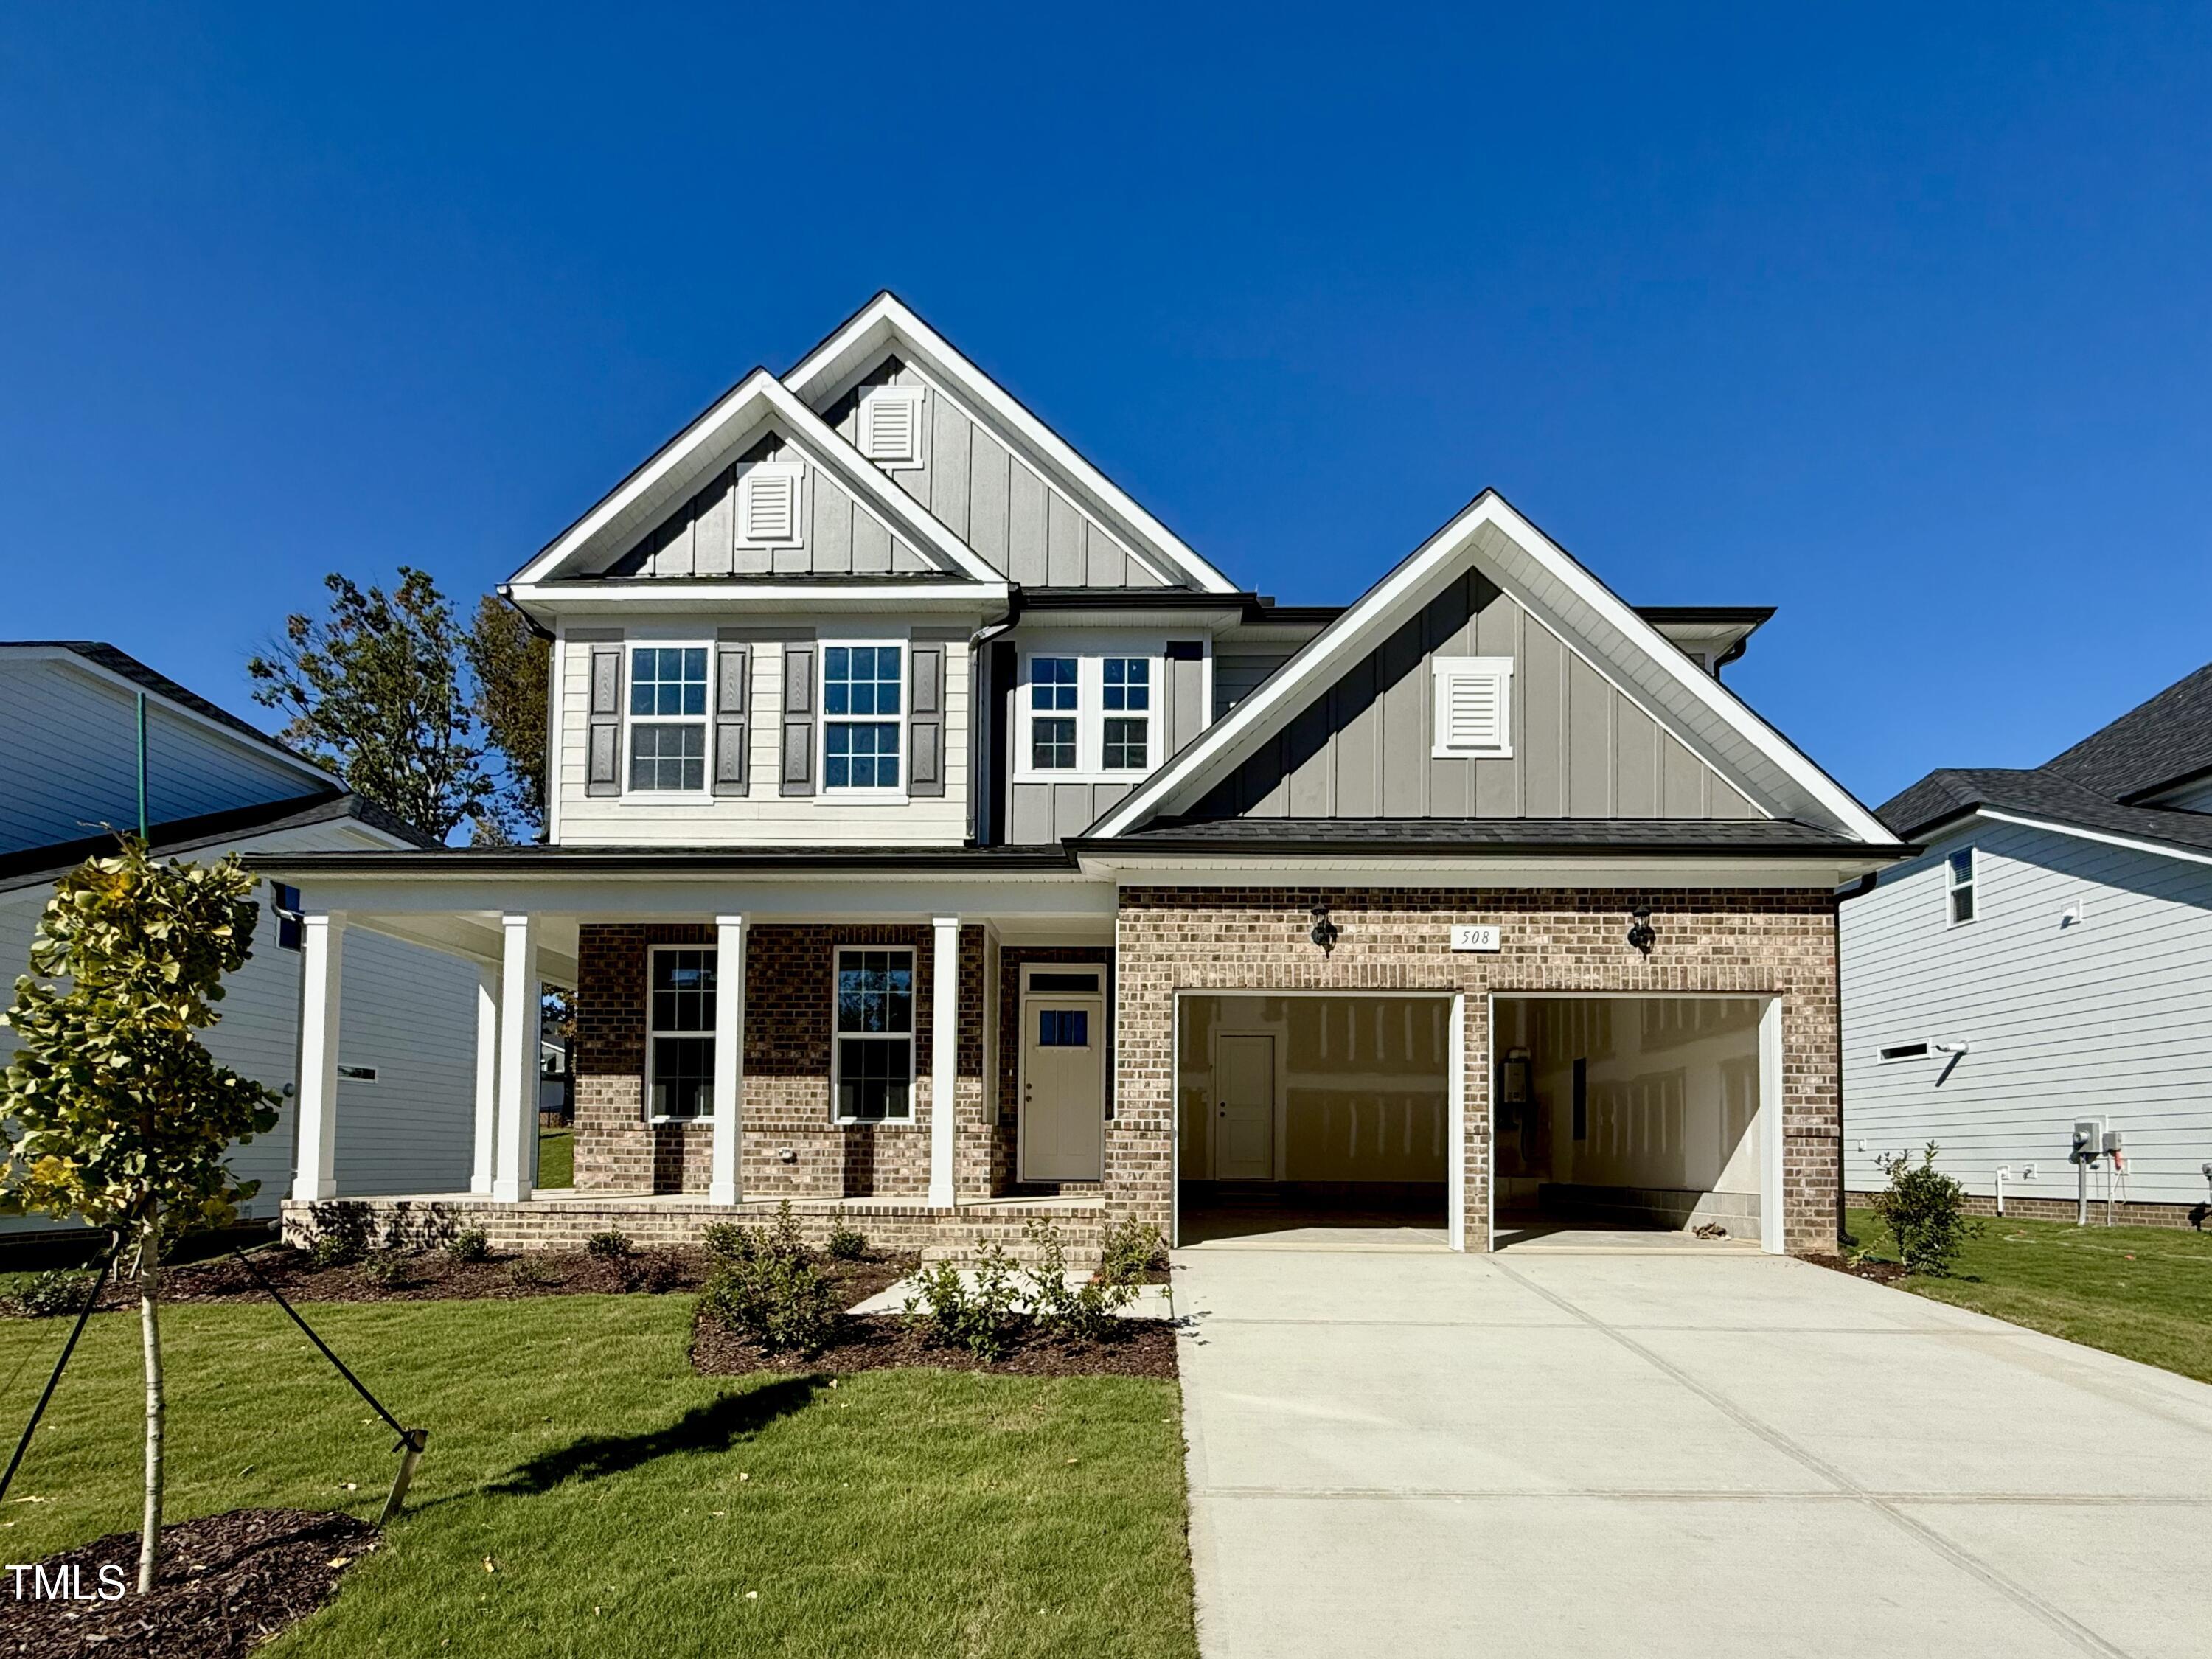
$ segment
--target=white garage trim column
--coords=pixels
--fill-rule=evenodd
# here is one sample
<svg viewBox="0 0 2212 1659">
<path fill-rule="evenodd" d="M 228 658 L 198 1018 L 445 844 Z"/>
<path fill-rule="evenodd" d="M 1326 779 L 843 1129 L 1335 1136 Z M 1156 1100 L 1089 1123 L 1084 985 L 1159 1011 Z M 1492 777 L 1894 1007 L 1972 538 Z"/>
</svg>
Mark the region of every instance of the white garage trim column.
<svg viewBox="0 0 2212 1659">
<path fill-rule="evenodd" d="M 297 1095 L 298 1131 L 293 1199 L 311 1203 L 336 1197 L 335 1136 L 343 946 L 346 920 L 343 912 L 307 912 L 301 917 L 302 990 L 300 1070 Z"/>
<path fill-rule="evenodd" d="M 494 1186 L 497 1102 L 500 969 L 489 964 L 480 964 L 476 1008 L 476 1062 L 474 1083 L 473 1154 L 470 1192 L 477 1195 L 490 1195 Z"/>
<path fill-rule="evenodd" d="M 931 1206 L 951 1207 L 955 1202 L 954 1185 L 955 1113 L 959 1001 L 958 987 L 958 948 L 961 921 L 957 915 L 933 917 L 933 961 L 932 981 L 932 1022 L 933 1048 L 929 1200 Z"/>
<path fill-rule="evenodd" d="M 497 1202 L 518 1202 L 530 1197 L 533 1181 L 541 990 L 538 973 L 537 917 L 530 915 L 506 915 L 502 916 L 502 948 L 498 1050 L 497 1127 L 491 1197 Z"/>
<path fill-rule="evenodd" d="M 740 1198 L 744 976 L 744 932 L 742 915 L 717 915 L 717 950 L 714 1034 L 713 1121 L 708 1202 L 716 1205 L 736 1205 Z"/>
<path fill-rule="evenodd" d="M 1453 1250 L 1467 1249 L 1467 1165 L 1471 1154 L 1467 1140 L 1466 1028 L 1468 998 L 1464 993 L 1455 995 L 1450 1001 L 1447 1046 L 1446 1145 L 1454 1151 L 1447 1162 L 1447 1243 Z"/>
<path fill-rule="evenodd" d="M 1760 1180 L 1760 1244 L 1765 1252 L 1779 1255 L 1784 1252 L 1784 1133 L 1782 997 L 1768 998 L 1758 1026 L 1759 1095 L 1756 1113 L 1759 1128 Z"/>
</svg>

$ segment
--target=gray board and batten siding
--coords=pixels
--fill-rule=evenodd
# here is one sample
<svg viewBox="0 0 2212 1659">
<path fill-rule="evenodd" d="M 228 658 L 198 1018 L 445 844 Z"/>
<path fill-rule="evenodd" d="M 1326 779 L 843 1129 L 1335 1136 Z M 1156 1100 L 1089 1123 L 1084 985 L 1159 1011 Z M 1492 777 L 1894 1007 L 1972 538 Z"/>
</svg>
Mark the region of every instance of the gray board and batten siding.
<svg viewBox="0 0 2212 1659">
<path fill-rule="evenodd" d="M 1190 817 L 1394 817 L 1755 818 L 1763 815 L 1752 803 L 1536 617 L 1476 570 L 1462 576 L 1309 705 L 1198 805 Z M 1433 758 L 1433 697 L 1429 659 L 1437 655 L 1511 656 L 1510 756 L 1488 759 Z"/>
<path fill-rule="evenodd" d="M 941 574 L 939 565 L 915 550 L 798 447 L 772 434 L 757 443 L 611 565 L 605 574 L 620 577 L 686 577 L 803 575 L 923 575 Z M 799 518 L 804 529 L 801 546 L 770 548 L 743 544 L 737 538 L 738 472 L 760 461 L 804 461 Z"/>
<path fill-rule="evenodd" d="M 974 419 L 943 392 L 896 356 L 884 358 L 824 411 L 824 421 L 857 447 L 860 440 L 860 401 L 866 390 L 887 384 L 922 388 L 920 464 L 886 469 L 892 480 L 995 569 L 1022 586 L 1156 587 L 1169 585 L 1129 554 L 1110 532 L 1018 456 L 1004 436 Z"/>
</svg>

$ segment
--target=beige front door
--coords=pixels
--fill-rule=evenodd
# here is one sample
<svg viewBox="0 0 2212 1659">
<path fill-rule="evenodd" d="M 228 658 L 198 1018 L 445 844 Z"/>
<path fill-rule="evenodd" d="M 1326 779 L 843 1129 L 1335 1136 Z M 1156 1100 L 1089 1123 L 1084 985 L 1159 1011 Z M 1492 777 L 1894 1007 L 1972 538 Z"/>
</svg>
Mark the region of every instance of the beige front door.
<svg viewBox="0 0 2212 1659">
<path fill-rule="evenodd" d="M 1024 1000 L 1019 1096 L 1018 1173 L 1022 1181 L 1096 1181 L 1103 1179 L 1105 1046 L 1103 999 L 1032 996 Z"/>
<path fill-rule="evenodd" d="M 1224 1181 L 1264 1181 L 1274 1176 L 1274 1039 L 1271 1036 L 1221 1035 L 1216 1041 L 1213 1178 Z"/>
</svg>

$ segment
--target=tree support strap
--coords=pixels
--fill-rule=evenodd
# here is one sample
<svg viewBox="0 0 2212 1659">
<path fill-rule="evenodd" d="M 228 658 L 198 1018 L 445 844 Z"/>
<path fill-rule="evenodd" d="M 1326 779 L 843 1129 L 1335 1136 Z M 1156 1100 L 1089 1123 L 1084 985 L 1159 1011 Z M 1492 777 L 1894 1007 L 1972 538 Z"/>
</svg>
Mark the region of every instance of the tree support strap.
<svg viewBox="0 0 2212 1659">
<path fill-rule="evenodd" d="M 387 1525 L 398 1513 L 416 1465 L 427 1443 L 427 1428 L 407 1429 L 382 1405 L 243 1252 L 234 1244 L 232 1253 L 258 1285 L 274 1299 L 349 1383 L 398 1437 L 393 1449 L 401 1454 L 401 1464 L 378 1525 Z"/>
<path fill-rule="evenodd" d="M 28 1449 L 36 1429 L 53 1395 L 122 1247 L 124 1235 L 119 1228 L 113 1232 L 113 1240 L 78 1313 L 76 1322 L 4 1472 L 0 1477 L 0 1498 L 3 1498 Z"/>
</svg>

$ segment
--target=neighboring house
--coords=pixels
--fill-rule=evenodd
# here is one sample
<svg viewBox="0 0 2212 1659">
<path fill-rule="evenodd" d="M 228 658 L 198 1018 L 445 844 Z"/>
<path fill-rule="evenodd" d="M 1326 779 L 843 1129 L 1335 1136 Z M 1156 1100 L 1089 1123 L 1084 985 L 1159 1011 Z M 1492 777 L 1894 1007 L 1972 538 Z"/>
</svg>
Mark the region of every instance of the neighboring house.
<svg viewBox="0 0 2212 1659">
<path fill-rule="evenodd" d="M 83 641 L 0 642 L 0 988 L 25 973 L 35 927 L 59 875 L 115 847 L 114 831 L 138 824 L 138 702 L 144 702 L 147 812 L 151 845 L 162 856 L 209 861 L 227 854 L 416 850 L 435 844 L 350 793 L 329 775 L 261 732 L 110 645 Z M 347 1126 L 336 1149 L 338 1165 L 354 1190 L 386 1194 L 466 1182 L 477 975 L 469 963 L 437 951 L 377 938 L 366 940 L 347 967 L 351 999 L 337 1052 Z M 205 1036 L 216 1058 L 287 1095 L 277 1128 L 234 1152 L 234 1170 L 264 1184 L 248 1212 L 271 1218 L 292 1182 L 301 962 L 296 905 L 265 880 L 252 957 L 226 983 L 221 1020 Z M 13 1033 L 0 1029 L 0 1064 L 17 1047 Z"/>
<path fill-rule="evenodd" d="M 872 301 L 787 374 L 750 373 L 518 572 L 504 593 L 554 640 L 550 844 L 517 848 L 304 854 L 256 860 L 305 892 L 308 981 L 300 1205 L 351 1195 L 323 1149 L 349 1133 L 322 1037 L 355 997 L 349 953 L 379 933 L 471 952 L 501 985 L 485 1029 L 473 1194 L 422 1194 L 507 1243 L 615 1224 L 640 1238 L 685 1237 L 730 1204 L 793 1200 L 816 1226 L 844 1206 L 878 1240 L 961 1250 L 1051 1216 L 1085 1243 L 1109 1218 L 1220 1228 L 1272 1206 L 1426 1210 L 1440 1242 L 1479 1250 L 1540 1206 L 1718 1224 L 1794 1251 L 1832 1248 L 1839 1193 L 1834 889 L 1905 851 L 1869 812 L 1739 701 L 1717 678 L 1767 611 L 1632 608 L 1496 495 L 1485 492 L 1349 607 L 1280 606 L 1228 578 L 888 294 Z M 533 1202 L 527 1165 L 540 978 L 575 984 L 575 1193 Z"/>
<path fill-rule="evenodd" d="M 1863 1192 L 1883 1184 L 1876 1155 L 1939 1143 L 1939 1163 L 1990 1210 L 2003 1170 L 2008 1213 L 2075 1217 L 2085 1171 L 2073 1158 L 2075 1124 L 2093 1121 L 2121 1136 L 2121 1152 L 2086 1170 L 2097 1220 L 2112 1196 L 2116 1217 L 2168 1224 L 2202 1216 L 2212 1176 L 2212 666 L 2208 665 L 2035 769 L 1936 770 L 1881 807 L 1881 815 L 1902 839 L 1925 844 L 1923 856 L 1885 872 L 1842 908 L 1847 1186 Z"/>
</svg>

